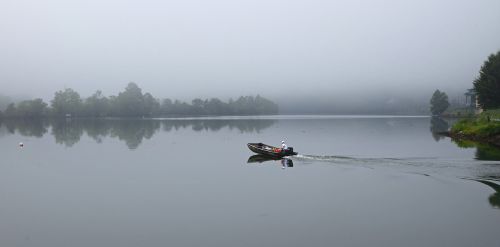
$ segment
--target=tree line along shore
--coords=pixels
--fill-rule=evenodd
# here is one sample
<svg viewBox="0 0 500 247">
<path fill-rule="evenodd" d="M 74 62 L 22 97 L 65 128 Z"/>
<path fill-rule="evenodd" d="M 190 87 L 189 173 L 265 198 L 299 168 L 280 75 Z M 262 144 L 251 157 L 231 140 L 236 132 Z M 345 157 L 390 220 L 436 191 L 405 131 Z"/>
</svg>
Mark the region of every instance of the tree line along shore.
<svg viewBox="0 0 500 247">
<path fill-rule="evenodd" d="M 55 93 L 54 98 L 50 101 L 50 105 L 41 99 L 26 100 L 16 103 L 9 104 L 5 110 L 0 112 L 0 118 L 28 118 L 51 117 L 103 118 L 106 117 L 153 117 L 198 116 L 237 115 L 270 115 L 278 113 L 278 105 L 270 100 L 260 96 L 242 96 L 235 100 L 231 99 L 227 102 L 214 98 L 202 100 L 198 98 L 193 100 L 189 103 L 178 100 L 165 99 L 159 100 L 149 93 L 142 93 L 142 89 L 135 83 L 132 82 L 127 85 L 125 89 L 116 96 L 105 97 L 101 91 L 97 91 L 89 97 L 84 99 L 80 97 L 79 93 L 70 88 L 59 91 Z"/>
<path fill-rule="evenodd" d="M 500 147 L 500 50 L 496 54 L 491 54 L 481 67 L 478 77 L 473 81 L 473 92 L 477 100 L 477 105 L 480 111 L 470 111 L 463 115 L 458 111 L 455 112 L 451 111 L 446 112 L 449 106 L 448 97 L 446 93 L 436 90 L 430 100 L 431 111 L 434 116 L 452 117 L 468 117 L 455 123 L 446 134 L 456 140 L 481 142 L 491 144 Z"/>
</svg>

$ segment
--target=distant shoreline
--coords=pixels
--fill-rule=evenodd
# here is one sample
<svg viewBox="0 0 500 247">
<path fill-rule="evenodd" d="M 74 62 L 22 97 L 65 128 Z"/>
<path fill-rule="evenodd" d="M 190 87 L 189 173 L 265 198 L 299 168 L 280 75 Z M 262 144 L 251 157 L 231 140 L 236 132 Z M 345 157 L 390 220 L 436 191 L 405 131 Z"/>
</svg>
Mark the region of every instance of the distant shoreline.
<svg viewBox="0 0 500 247">
<path fill-rule="evenodd" d="M 69 117 L 57 116 L 30 116 L 26 117 L 16 116 L 3 116 L 0 120 L 4 119 L 8 120 L 15 119 L 23 120 L 36 119 L 52 119 L 83 120 L 88 120 L 125 119 L 138 120 L 142 119 L 157 120 L 192 120 L 201 119 L 199 120 L 208 119 L 280 119 L 348 119 L 357 118 L 361 119 L 370 118 L 430 118 L 433 116 L 425 115 L 405 115 L 383 114 L 375 114 L 371 115 L 365 114 L 275 114 L 269 115 L 266 114 L 262 115 L 180 115 L 149 117 L 128 117 L 124 116 L 116 117 L 105 117 L 73 116 Z"/>
</svg>

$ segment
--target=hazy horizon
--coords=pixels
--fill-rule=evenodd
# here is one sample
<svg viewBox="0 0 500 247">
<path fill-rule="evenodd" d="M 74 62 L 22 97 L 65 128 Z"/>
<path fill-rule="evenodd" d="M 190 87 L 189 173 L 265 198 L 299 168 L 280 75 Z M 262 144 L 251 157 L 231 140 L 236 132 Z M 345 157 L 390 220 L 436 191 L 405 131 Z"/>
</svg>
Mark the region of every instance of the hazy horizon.
<svg viewBox="0 0 500 247">
<path fill-rule="evenodd" d="M 394 97 L 414 98 L 423 103 L 436 88 L 445 91 L 454 97 L 470 87 L 486 57 L 500 49 L 500 34 L 498 30 L 500 2 L 496 1 L 325 1 L 139 1 L 27 1 L 5 1 L 0 11 L 1 53 L 0 94 L 20 98 L 40 97 L 49 101 L 57 90 L 72 88 L 86 98 L 98 89 L 106 95 L 114 95 L 123 90 L 128 82 L 134 81 L 146 92 L 151 92 L 156 98 L 174 98 L 184 100 L 218 97 L 224 99 L 246 95 L 261 95 L 286 105 L 307 100 L 329 104 L 344 102 L 370 102 L 382 97 L 389 101 Z"/>
</svg>

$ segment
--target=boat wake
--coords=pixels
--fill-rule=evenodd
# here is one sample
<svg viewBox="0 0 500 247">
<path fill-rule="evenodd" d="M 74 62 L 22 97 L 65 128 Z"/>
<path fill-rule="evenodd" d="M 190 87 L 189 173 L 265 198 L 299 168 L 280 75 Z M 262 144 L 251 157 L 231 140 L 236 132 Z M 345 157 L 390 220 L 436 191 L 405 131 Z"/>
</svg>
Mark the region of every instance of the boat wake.
<svg viewBox="0 0 500 247">
<path fill-rule="evenodd" d="M 310 161 L 314 162 L 315 161 L 335 163 L 386 163 L 384 164 L 391 163 L 406 163 L 411 160 L 430 160 L 435 158 L 381 158 L 359 157 L 342 156 L 334 155 L 304 155 L 298 154 L 300 155 L 293 156 L 292 159 L 305 162 Z"/>
<path fill-rule="evenodd" d="M 430 174 L 451 175 L 455 177 L 466 178 L 486 178 L 484 179 L 499 181 L 500 177 L 500 172 L 498 168 L 500 161 L 487 161 L 464 159 L 450 159 L 438 157 L 357 157 L 333 155 L 306 155 L 300 154 L 289 158 L 298 164 L 321 164 L 341 165 L 354 166 L 372 169 L 379 169 L 388 168 L 400 171 L 428 176 Z"/>
</svg>

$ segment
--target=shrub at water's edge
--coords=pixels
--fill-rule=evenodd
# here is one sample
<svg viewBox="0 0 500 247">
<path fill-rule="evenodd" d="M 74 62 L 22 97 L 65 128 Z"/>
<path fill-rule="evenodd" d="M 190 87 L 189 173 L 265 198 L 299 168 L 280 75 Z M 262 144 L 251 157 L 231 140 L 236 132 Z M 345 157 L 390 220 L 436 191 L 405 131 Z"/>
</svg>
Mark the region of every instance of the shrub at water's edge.
<svg viewBox="0 0 500 247">
<path fill-rule="evenodd" d="M 474 141 L 485 142 L 500 146 L 500 112 L 499 108 L 494 110 L 489 110 L 482 113 L 475 119 L 464 119 L 459 121 L 453 125 L 450 132 L 450 136 L 457 139 L 473 140 Z"/>
</svg>

